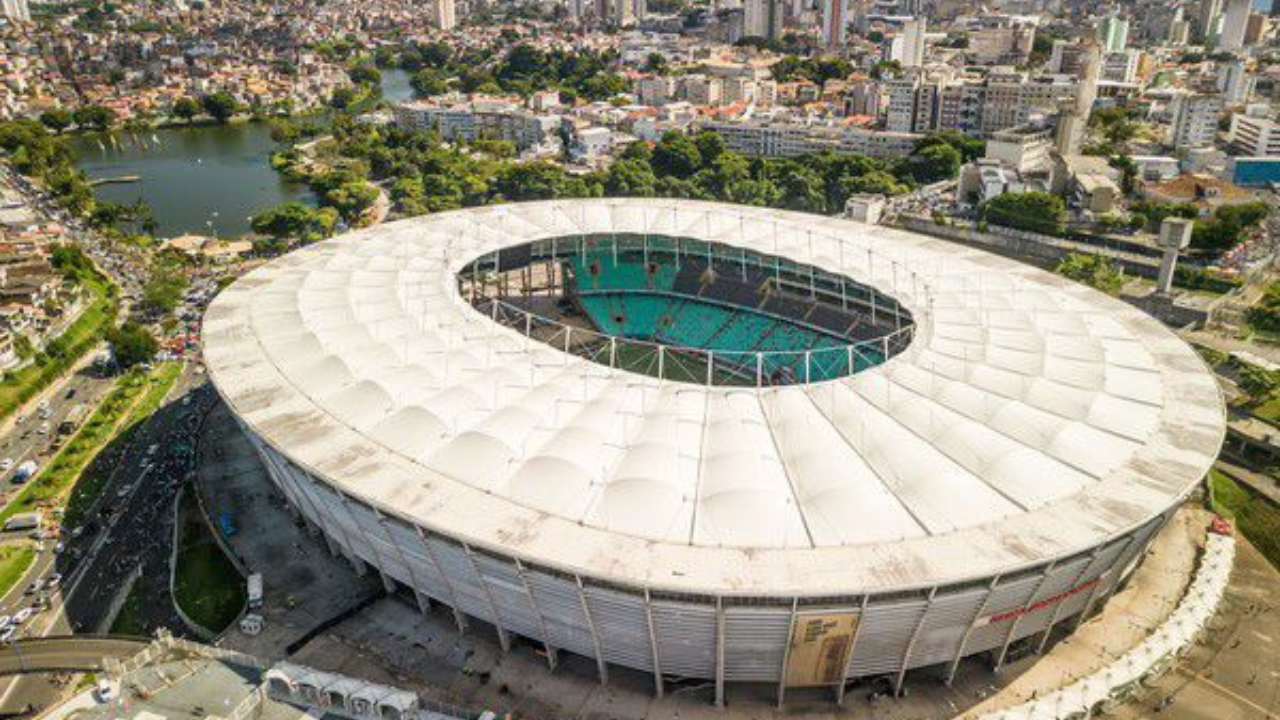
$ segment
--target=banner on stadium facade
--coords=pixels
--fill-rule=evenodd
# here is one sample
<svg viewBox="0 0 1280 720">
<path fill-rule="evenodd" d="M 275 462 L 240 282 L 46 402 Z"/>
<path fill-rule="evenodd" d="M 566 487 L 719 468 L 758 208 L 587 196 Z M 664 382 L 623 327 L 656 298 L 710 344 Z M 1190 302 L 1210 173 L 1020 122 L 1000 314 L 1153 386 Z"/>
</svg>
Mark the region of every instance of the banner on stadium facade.
<svg viewBox="0 0 1280 720">
<path fill-rule="evenodd" d="M 845 675 L 844 670 L 847 664 L 860 618 L 859 611 L 820 611 L 799 613 L 793 619 L 785 675 L 787 687 L 807 687 L 839 684 Z"/>
</svg>

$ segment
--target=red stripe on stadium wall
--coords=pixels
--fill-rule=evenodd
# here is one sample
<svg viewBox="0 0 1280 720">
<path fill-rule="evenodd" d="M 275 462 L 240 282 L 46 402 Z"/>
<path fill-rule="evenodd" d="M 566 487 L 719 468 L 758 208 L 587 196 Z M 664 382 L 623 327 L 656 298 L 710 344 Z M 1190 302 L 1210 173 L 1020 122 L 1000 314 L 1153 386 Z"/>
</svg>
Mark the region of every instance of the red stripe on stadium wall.
<svg viewBox="0 0 1280 720">
<path fill-rule="evenodd" d="M 1044 599 L 1023 608 L 999 613 L 981 618 L 974 624 L 980 626 L 1007 621 L 1023 616 L 1051 606 L 1097 585 L 1101 581 L 1100 577 L 1086 582 L 1080 585 L 1058 594 Z"/>
</svg>

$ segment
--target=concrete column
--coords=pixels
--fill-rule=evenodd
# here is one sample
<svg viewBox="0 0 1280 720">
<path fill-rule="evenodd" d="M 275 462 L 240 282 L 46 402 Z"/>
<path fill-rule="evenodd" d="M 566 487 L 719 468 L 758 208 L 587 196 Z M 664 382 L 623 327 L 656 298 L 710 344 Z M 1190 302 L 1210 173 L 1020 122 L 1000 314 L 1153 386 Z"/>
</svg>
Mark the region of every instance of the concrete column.
<svg viewBox="0 0 1280 720">
<path fill-rule="evenodd" d="M 482 588 L 491 610 L 493 623 L 496 629 L 500 645 L 504 653 L 510 653 L 510 639 L 489 586 L 480 570 L 470 546 L 463 544 L 463 548 L 478 584 Z"/>
<path fill-rule="evenodd" d="M 895 697 L 900 697 L 910 657 L 933 603 L 937 588 L 935 587 L 930 590 L 926 599 L 925 607 L 904 651 L 899 671 L 895 679 L 894 692 Z"/>
<path fill-rule="evenodd" d="M 607 664 L 603 656 L 602 645 L 585 594 L 584 584 L 579 576 L 573 575 L 577 587 L 582 610 L 590 632 L 595 653 L 600 682 L 604 686 L 608 681 Z"/>
<path fill-rule="evenodd" d="M 725 618 L 722 598 L 717 597 L 716 602 L 716 653 L 715 692 L 714 705 L 718 708 L 724 708 L 725 682 Z"/>
<path fill-rule="evenodd" d="M 656 697 L 660 698 L 664 697 L 664 687 L 656 632 L 653 619 L 652 604 L 649 589 L 645 588 L 645 610 L 648 633 L 651 646 L 655 692 Z"/>
</svg>

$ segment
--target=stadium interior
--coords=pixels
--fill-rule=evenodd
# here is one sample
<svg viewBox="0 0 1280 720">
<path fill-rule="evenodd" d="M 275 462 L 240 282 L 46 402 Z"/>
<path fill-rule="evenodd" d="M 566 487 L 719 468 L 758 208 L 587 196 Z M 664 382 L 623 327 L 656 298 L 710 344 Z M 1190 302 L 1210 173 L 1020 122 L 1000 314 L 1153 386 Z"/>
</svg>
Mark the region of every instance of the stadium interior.
<svg viewBox="0 0 1280 720">
<path fill-rule="evenodd" d="M 611 234 L 549 239 L 487 255 L 468 265 L 459 275 L 460 291 L 478 310 L 538 340 L 604 364 L 669 379 L 720 385 L 784 385 L 835 379 L 875 366 L 907 346 L 913 326 L 911 314 L 892 298 L 849 278 L 750 250 L 685 238 Z"/>
</svg>

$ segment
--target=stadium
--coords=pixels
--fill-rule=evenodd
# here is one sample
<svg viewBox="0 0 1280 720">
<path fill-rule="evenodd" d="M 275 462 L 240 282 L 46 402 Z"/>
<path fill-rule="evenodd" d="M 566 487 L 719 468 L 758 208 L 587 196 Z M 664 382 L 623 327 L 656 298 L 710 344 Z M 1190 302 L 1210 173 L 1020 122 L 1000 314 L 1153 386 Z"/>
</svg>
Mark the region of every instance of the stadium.
<svg viewBox="0 0 1280 720">
<path fill-rule="evenodd" d="M 764 684 L 780 703 L 793 688 L 828 688 L 838 698 L 856 682 L 900 691 L 908 672 L 949 683 L 964 657 L 979 656 L 995 667 L 1044 648 L 1100 608 L 1133 571 L 1152 537 L 1201 481 L 1217 454 L 1226 423 L 1219 388 L 1194 351 L 1156 321 L 1124 303 L 1044 271 L 976 249 L 882 227 L 767 209 L 667 199 L 594 199 L 505 205 L 443 213 L 371 228 L 310 246 L 263 265 L 222 291 L 205 316 L 205 357 L 212 380 L 260 452 L 283 496 L 331 546 L 394 591 L 450 608 L 460 629 L 492 626 L 502 647 L 534 646 L 553 667 L 569 653 L 593 659 L 603 682 L 612 666 L 648 672 L 657 695 L 694 683 L 711 686 L 718 704 L 737 683 Z"/>
</svg>

